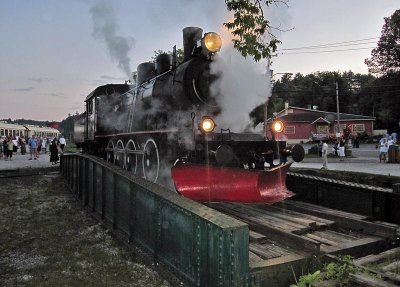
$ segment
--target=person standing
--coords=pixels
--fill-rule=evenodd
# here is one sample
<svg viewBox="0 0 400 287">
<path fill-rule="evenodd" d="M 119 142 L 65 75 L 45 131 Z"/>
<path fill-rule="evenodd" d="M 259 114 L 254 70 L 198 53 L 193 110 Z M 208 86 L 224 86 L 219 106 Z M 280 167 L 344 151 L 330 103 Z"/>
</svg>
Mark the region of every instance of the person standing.
<svg viewBox="0 0 400 287">
<path fill-rule="evenodd" d="M 4 159 L 6 159 L 7 155 L 7 146 L 8 138 L 6 135 L 3 140 L 3 145 Z"/>
<path fill-rule="evenodd" d="M 322 142 L 321 140 L 322 148 L 322 152 L 321 150 L 322 155 L 323 165 L 322 169 L 328 169 L 328 162 L 327 158 L 328 152 L 328 146 L 326 142 L 324 141 Z"/>
<path fill-rule="evenodd" d="M 7 142 L 7 159 L 12 160 L 12 157 L 14 149 L 14 143 L 11 136 L 9 136 Z"/>
<path fill-rule="evenodd" d="M 58 145 L 57 138 L 54 138 L 51 144 L 50 145 L 50 161 L 53 165 L 58 163 L 59 159 L 59 154 L 58 156 L 59 151 L 59 147 Z"/>
<path fill-rule="evenodd" d="M 41 153 L 42 143 L 42 138 L 40 137 L 36 137 L 37 145 L 37 149 L 36 147 L 37 153 L 37 157 L 38 159 Z"/>
<path fill-rule="evenodd" d="M 47 154 L 47 139 L 45 136 L 42 140 L 42 153 L 45 152 L 43 153 Z"/>
<path fill-rule="evenodd" d="M 21 148 L 21 155 L 25 155 L 26 151 L 26 142 L 24 136 L 20 136 L 19 139 L 19 144 Z"/>
<path fill-rule="evenodd" d="M 13 152 L 15 152 L 15 154 L 18 150 L 18 140 L 16 136 L 14 136 L 12 137 L 13 147 Z"/>
<path fill-rule="evenodd" d="M 59 145 L 62 151 L 63 154 L 64 150 L 64 149 L 66 145 L 66 141 L 63 135 L 61 135 L 59 141 Z"/>
<path fill-rule="evenodd" d="M 383 161 L 385 164 L 386 160 L 389 146 L 386 138 L 382 138 L 382 140 L 380 142 L 380 152 L 379 156 L 380 164 Z"/>
<path fill-rule="evenodd" d="M 394 139 L 393 141 L 392 136 L 389 136 L 387 143 L 388 141 L 388 147 L 389 147 L 394 144 Z"/>
<path fill-rule="evenodd" d="M 3 157 L 3 152 L 5 155 L 4 144 L 4 140 L 2 136 L 0 136 L 0 159 L 4 158 Z"/>
<path fill-rule="evenodd" d="M 37 141 L 35 137 L 35 135 L 32 135 L 28 142 L 28 144 L 30 148 L 30 159 L 28 160 L 32 160 L 34 155 L 34 157 L 35 161 L 37 158 Z"/>
<path fill-rule="evenodd" d="M 343 138 L 341 138 L 339 144 L 339 153 L 340 161 L 344 161 L 345 155 L 345 142 Z"/>
</svg>

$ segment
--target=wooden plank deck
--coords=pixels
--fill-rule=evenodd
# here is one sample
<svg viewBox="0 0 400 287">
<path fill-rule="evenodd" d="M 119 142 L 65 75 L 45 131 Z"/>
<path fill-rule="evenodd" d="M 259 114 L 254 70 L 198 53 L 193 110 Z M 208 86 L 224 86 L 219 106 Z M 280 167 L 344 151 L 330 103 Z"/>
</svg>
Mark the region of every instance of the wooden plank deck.
<svg viewBox="0 0 400 287">
<path fill-rule="evenodd" d="M 386 241 L 393 238 L 399 226 L 391 224 L 370 222 L 366 216 L 326 208 L 306 203 L 288 200 L 274 205 L 248 205 L 236 203 L 210 203 L 209 206 L 249 224 L 249 258 L 251 264 L 258 266 L 269 265 L 273 262 L 287 262 L 281 258 L 302 258 L 306 252 L 310 256 L 329 254 L 335 255 L 340 254 L 358 256 L 366 255 L 379 250 Z"/>
</svg>

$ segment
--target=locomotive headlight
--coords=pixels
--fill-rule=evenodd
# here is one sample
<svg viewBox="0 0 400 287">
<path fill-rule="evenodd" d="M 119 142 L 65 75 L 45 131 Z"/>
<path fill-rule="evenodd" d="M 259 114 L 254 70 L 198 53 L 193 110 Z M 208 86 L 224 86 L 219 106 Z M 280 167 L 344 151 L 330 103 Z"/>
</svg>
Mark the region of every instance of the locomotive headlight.
<svg viewBox="0 0 400 287">
<path fill-rule="evenodd" d="M 222 43 L 221 37 L 216 33 L 212 32 L 208 32 L 210 33 L 206 33 L 202 40 L 202 47 L 206 49 L 208 52 L 213 53 L 217 52 L 221 49 Z"/>
<path fill-rule="evenodd" d="M 279 121 L 274 121 L 272 125 L 273 129 L 274 132 L 278 132 L 279 133 L 283 131 L 284 127 L 284 126 L 283 122 L 278 120 Z"/>
<path fill-rule="evenodd" d="M 199 129 L 204 133 L 209 133 L 213 131 L 215 127 L 215 123 L 213 119 L 212 118 L 208 116 L 203 116 L 199 125 Z"/>
</svg>

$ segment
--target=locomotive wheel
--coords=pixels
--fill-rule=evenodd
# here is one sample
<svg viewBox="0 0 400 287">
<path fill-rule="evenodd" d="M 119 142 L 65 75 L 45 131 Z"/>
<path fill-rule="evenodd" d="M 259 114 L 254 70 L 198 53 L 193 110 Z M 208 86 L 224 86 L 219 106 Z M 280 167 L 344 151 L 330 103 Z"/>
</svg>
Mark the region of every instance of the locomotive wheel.
<svg viewBox="0 0 400 287">
<path fill-rule="evenodd" d="M 137 172 L 138 158 L 138 153 L 135 142 L 131 139 L 130 139 L 127 144 L 125 148 L 126 150 L 126 164 L 125 166 L 126 170 L 131 172 L 134 174 L 138 173 Z"/>
<path fill-rule="evenodd" d="M 114 163 L 114 142 L 110 139 L 107 145 L 106 150 L 106 161 L 112 163 Z"/>
<path fill-rule="evenodd" d="M 158 149 L 156 143 L 153 139 L 149 138 L 146 142 L 143 149 L 143 174 L 144 178 L 150 181 L 155 182 L 156 182 L 159 174 L 160 163 Z"/>
<path fill-rule="evenodd" d="M 116 146 L 114 150 L 114 165 L 118 166 L 122 168 L 125 168 L 125 152 L 124 145 L 122 141 L 123 140 L 118 140 Z"/>
</svg>

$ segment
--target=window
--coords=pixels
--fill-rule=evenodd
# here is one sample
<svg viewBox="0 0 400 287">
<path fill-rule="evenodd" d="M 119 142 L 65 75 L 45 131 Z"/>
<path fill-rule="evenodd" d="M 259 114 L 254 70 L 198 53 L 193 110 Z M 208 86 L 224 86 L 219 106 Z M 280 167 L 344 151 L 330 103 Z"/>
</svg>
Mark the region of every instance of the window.
<svg viewBox="0 0 400 287">
<path fill-rule="evenodd" d="M 288 134 L 295 134 L 295 126 L 286 126 L 285 128 L 285 132 L 283 133 Z"/>
<path fill-rule="evenodd" d="M 0 129 L 0 136 L 4 136 L 5 135 L 4 130 L 5 129 Z"/>
<path fill-rule="evenodd" d="M 365 125 L 363 124 L 353 124 L 352 127 L 352 131 L 355 132 L 365 132 Z"/>
<path fill-rule="evenodd" d="M 344 132 L 342 131 L 347 127 L 346 124 L 340 124 L 340 132 Z M 334 127 L 334 131 L 336 134 L 337 130 L 337 124 L 335 124 Z"/>
<path fill-rule="evenodd" d="M 88 102 L 87 100 L 87 108 L 88 114 L 92 114 L 93 112 L 93 101 L 91 98 Z"/>
<path fill-rule="evenodd" d="M 329 132 L 329 126 L 327 125 L 318 125 L 317 128 L 317 133 L 322 134 L 328 134 Z"/>
</svg>

